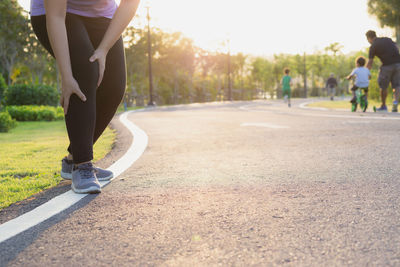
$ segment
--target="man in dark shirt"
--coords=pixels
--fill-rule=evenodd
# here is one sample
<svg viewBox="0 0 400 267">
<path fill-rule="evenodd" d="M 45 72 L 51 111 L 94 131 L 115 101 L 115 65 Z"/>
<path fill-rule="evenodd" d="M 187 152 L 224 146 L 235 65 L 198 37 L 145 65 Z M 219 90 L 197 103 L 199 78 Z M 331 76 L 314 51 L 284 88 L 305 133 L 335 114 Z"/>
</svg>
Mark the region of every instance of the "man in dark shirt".
<svg viewBox="0 0 400 267">
<path fill-rule="evenodd" d="M 387 111 L 386 101 L 387 93 L 387 89 L 390 82 L 393 89 L 394 95 L 392 112 L 397 112 L 397 108 L 399 99 L 400 89 L 400 56 L 398 48 L 396 44 L 389 38 L 378 38 L 375 32 L 370 30 L 366 34 L 367 40 L 371 45 L 369 51 L 369 59 L 367 64 L 367 68 L 371 69 L 372 67 L 374 57 L 377 56 L 381 60 L 382 64 L 380 68 L 378 79 L 378 83 L 381 91 L 381 99 L 382 103 L 381 107 L 376 110 L 380 111 Z"/>
<path fill-rule="evenodd" d="M 331 73 L 329 78 L 328 79 L 326 83 L 326 87 L 330 96 L 330 100 L 332 101 L 334 100 L 334 96 L 336 93 L 336 88 L 338 84 L 336 78 L 335 78 L 333 73 Z"/>
</svg>

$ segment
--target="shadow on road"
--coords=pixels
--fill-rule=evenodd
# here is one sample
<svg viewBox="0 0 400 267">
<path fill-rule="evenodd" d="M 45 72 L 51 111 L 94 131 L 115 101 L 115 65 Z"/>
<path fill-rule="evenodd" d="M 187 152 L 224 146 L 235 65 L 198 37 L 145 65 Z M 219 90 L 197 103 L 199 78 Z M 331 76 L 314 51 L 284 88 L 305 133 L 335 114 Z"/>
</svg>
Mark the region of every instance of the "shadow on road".
<svg viewBox="0 0 400 267">
<path fill-rule="evenodd" d="M 36 240 L 43 232 L 51 227 L 56 224 L 68 218 L 71 214 L 87 205 L 96 198 L 99 194 L 93 194 L 85 197 L 80 201 L 66 210 L 35 226 L 26 231 L 23 232 L 1 243 L 0 244 L 0 267 L 7 266 L 7 264 L 16 258 L 20 252 L 21 252 Z M 42 252 L 45 253 L 45 251 Z"/>
</svg>

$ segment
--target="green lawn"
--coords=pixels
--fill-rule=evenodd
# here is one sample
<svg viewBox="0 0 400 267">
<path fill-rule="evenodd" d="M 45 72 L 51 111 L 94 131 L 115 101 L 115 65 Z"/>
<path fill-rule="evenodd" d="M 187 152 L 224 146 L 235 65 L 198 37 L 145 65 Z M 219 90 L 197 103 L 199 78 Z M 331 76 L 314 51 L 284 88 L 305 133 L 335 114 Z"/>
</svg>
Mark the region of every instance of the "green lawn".
<svg viewBox="0 0 400 267">
<path fill-rule="evenodd" d="M 316 102 L 308 104 L 307 106 L 312 107 L 318 107 L 332 109 L 346 109 L 350 111 L 351 109 L 351 104 L 347 101 L 318 101 L 320 102 Z M 368 100 L 368 102 L 369 102 L 367 111 L 369 112 L 373 112 L 373 106 L 379 107 L 381 103 L 379 102 L 381 101 L 372 100 Z M 387 102 L 388 104 L 388 110 L 391 110 L 391 102 Z"/>
<path fill-rule="evenodd" d="M 0 209 L 8 206 L 16 202 L 24 199 L 43 190 L 57 185 L 62 179 L 59 174 L 61 164 L 61 160 L 66 154 L 66 148 L 68 144 L 68 139 L 64 121 L 57 121 L 53 122 L 19 122 L 17 127 L 7 133 L 0 133 Z M 104 157 L 111 150 L 115 137 L 115 132 L 108 128 L 96 144 L 94 150 L 94 161 Z"/>
</svg>

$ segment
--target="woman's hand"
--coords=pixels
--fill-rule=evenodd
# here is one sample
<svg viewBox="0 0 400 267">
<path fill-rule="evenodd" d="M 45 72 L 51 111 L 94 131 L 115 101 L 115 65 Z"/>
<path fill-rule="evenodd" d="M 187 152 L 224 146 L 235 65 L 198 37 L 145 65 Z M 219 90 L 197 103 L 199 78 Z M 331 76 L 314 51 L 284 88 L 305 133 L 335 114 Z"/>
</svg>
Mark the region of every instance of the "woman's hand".
<svg viewBox="0 0 400 267">
<path fill-rule="evenodd" d="M 99 69 L 99 79 L 97 85 L 97 86 L 101 86 L 100 85 L 104 75 L 105 65 L 106 60 L 107 52 L 102 49 L 97 49 L 93 52 L 95 53 L 90 57 L 89 61 L 91 62 L 98 61 Z"/>
<path fill-rule="evenodd" d="M 70 98 L 72 94 L 76 94 L 82 101 L 86 101 L 86 97 L 82 92 L 80 89 L 78 84 L 74 78 L 70 78 L 68 79 L 62 80 L 61 96 L 60 101 L 60 105 L 63 107 L 65 116 L 67 114 L 69 105 Z"/>
<path fill-rule="evenodd" d="M 119 38 L 120 38 L 122 33 L 125 29 L 134 16 L 138 7 L 140 0 L 121 0 L 119 6 L 116 11 L 106 32 L 100 44 L 97 48 L 94 53 L 90 58 L 90 63 L 98 60 L 99 66 L 99 77 L 98 86 L 99 86 L 103 78 L 105 66 L 106 58 L 108 52 Z M 46 1 L 52 1 L 48 0 Z"/>
</svg>

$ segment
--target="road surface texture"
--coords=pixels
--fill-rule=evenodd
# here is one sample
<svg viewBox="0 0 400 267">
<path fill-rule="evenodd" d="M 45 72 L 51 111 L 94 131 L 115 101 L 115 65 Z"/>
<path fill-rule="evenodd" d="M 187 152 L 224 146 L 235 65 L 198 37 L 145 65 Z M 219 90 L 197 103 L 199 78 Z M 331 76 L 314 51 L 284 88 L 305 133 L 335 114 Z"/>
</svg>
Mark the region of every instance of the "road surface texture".
<svg viewBox="0 0 400 267">
<path fill-rule="evenodd" d="M 395 114 L 351 113 L 347 111 L 328 111 L 299 109 L 299 101 L 290 109 L 281 102 L 256 101 L 189 105 L 155 109 L 130 115 L 129 119 L 145 131 L 149 137 L 149 144 L 144 154 L 131 168 L 105 188 L 101 194 L 87 197 L 85 201 L 46 226 L 27 233 L 9 247 L 12 257 L 3 261 L 3 265 L 16 266 L 269 266 L 400 266 L 400 117 Z"/>
</svg>

